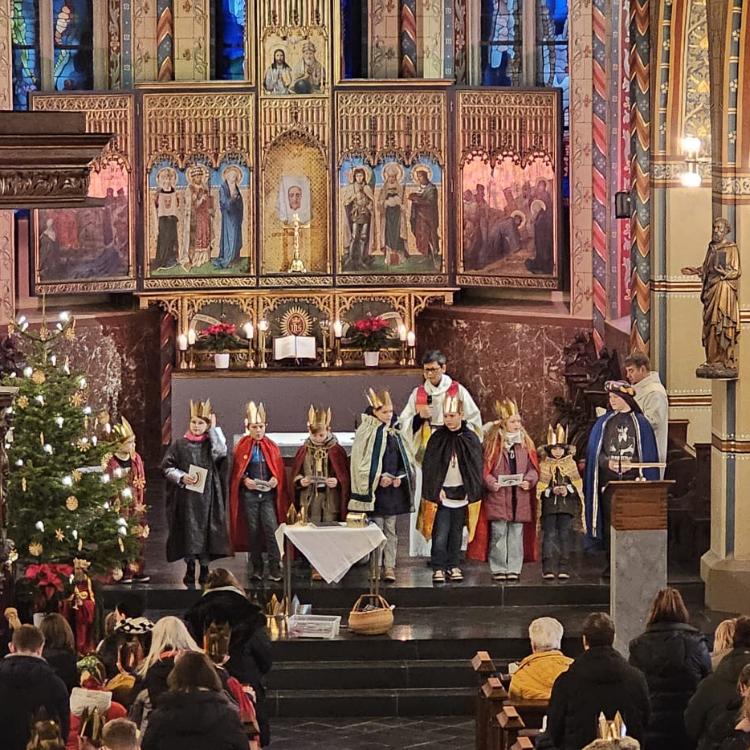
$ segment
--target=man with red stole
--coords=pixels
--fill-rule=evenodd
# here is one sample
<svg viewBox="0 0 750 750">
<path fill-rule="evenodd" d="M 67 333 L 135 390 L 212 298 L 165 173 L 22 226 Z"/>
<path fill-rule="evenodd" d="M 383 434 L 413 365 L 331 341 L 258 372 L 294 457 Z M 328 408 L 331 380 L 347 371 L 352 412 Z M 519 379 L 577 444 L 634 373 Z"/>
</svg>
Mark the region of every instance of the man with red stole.
<svg viewBox="0 0 750 750">
<path fill-rule="evenodd" d="M 151 579 L 145 572 L 145 541 L 150 531 L 146 522 L 145 488 L 146 484 L 143 460 L 135 450 L 136 438 L 129 421 L 122 416 L 121 423 L 114 426 L 113 431 L 118 441 L 118 445 L 107 466 L 107 472 L 115 476 L 124 476 L 127 480 L 131 495 L 129 505 L 123 513 L 139 539 L 138 556 L 135 560 L 126 561 L 123 565 L 122 583 L 146 583 Z"/>
<path fill-rule="evenodd" d="M 256 405 L 252 400 L 246 407 L 246 420 L 247 434 L 240 439 L 235 449 L 233 467 L 230 482 L 230 533 L 235 552 L 247 551 L 249 555 L 249 579 L 259 581 L 263 579 L 263 567 L 262 554 L 264 546 L 267 554 L 269 580 L 276 582 L 282 580 L 279 549 L 274 535 L 279 523 L 285 520 L 288 507 L 283 459 L 278 445 L 266 436 L 267 414 L 263 404 Z"/>
</svg>

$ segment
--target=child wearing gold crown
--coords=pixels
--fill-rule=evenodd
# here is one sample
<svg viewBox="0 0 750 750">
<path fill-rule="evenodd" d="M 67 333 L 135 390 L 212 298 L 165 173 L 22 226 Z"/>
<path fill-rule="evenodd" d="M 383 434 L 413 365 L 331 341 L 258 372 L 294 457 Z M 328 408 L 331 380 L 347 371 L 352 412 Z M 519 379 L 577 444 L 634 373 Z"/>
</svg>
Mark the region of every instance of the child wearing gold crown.
<svg viewBox="0 0 750 750">
<path fill-rule="evenodd" d="M 471 559 L 483 559 L 486 551 L 493 580 L 514 582 L 519 580 L 523 561 L 535 559 L 536 538 L 534 487 L 538 479 L 538 461 L 535 446 L 523 427 L 522 419 L 516 401 L 507 399 L 495 405 L 498 419 L 490 426 L 485 439 L 484 468 L 485 493 L 477 532 L 467 554 Z"/>
<path fill-rule="evenodd" d="M 353 441 L 351 459 L 351 497 L 349 504 L 349 511 L 367 512 L 372 520 L 383 532 L 386 538 L 379 552 L 382 556 L 383 578 L 386 582 L 396 582 L 396 555 L 398 542 L 396 524 L 399 515 L 410 513 L 413 507 L 414 480 L 415 476 L 414 462 L 395 415 L 390 393 L 386 390 L 377 392 L 370 388 L 367 393 L 368 406 L 362 417 Z"/>
<path fill-rule="evenodd" d="M 146 521 L 145 488 L 146 484 L 144 465 L 141 457 L 136 451 L 136 437 L 131 425 L 123 416 L 120 423 L 112 429 L 118 441 L 116 448 L 107 465 L 107 472 L 113 474 L 118 472 L 127 479 L 131 494 L 130 504 L 124 514 L 129 523 L 139 534 L 139 554 L 137 559 L 124 562 L 122 583 L 146 583 L 151 579 L 145 572 L 145 541 L 149 532 Z"/>
<path fill-rule="evenodd" d="M 248 551 L 250 567 L 248 573 L 250 580 L 263 580 L 262 550 L 266 549 L 268 561 L 268 578 L 273 582 L 281 581 L 280 553 L 275 538 L 278 523 L 284 521 L 288 507 L 286 492 L 284 465 L 279 446 L 266 435 L 267 415 L 264 405 L 250 401 L 246 408 L 246 424 L 247 434 L 240 439 L 235 449 L 233 467 L 230 482 L 230 531 L 235 552 Z"/>
<path fill-rule="evenodd" d="M 547 443 L 539 449 L 541 457 L 537 490 L 537 517 L 540 521 L 542 533 L 542 561 L 543 579 L 569 579 L 568 567 L 571 539 L 571 529 L 575 521 L 583 529 L 583 484 L 574 458 L 575 446 L 568 445 L 566 429 L 558 424 L 554 430 L 550 424 L 547 434 Z"/>
<path fill-rule="evenodd" d="M 210 401 L 191 402 L 189 429 L 183 436 L 173 441 L 162 462 L 162 469 L 166 478 L 166 503 L 169 534 L 167 541 L 167 561 L 172 562 L 183 558 L 186 563 L 186 572 L 182 582 L 189 586 L 195 584 L 195 561 L 200 563 L 199 583 L 204 584 L 208 577 L 210 560 L 230 556 L 232 552 L 229 535 L 223 476 L 227 454 L 226 441 L 212 411 Z"/>
</svg>

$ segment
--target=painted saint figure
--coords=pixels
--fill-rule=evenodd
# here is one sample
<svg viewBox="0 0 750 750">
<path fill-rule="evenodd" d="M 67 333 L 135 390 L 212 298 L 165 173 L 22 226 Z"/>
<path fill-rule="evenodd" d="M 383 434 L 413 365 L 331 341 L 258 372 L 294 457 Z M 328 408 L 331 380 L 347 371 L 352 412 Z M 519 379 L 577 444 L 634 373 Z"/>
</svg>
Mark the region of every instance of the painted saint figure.
<svg viewBox="0 0 750 750">
<path fill-rule="evenodd" d="M 214 210 L 213 201 L 208 186 L 208 174 L 206 170 L 200 167 L 195 167 L 189 173 L 190 180 L 189 189 L 189 208 L 190 212 L 189 229 L 188 258 L 190 267 L 194 268 L 207 263 L 210 259 L 212 235 L 212 223 Z"/>
<path fill-rule="evenodd" d="M 286 63 L 285 53 L 283 49 L 275 49 L 273 62 L 266 70 L 263 84 L 266 91 L 272 94 L 289 94 L 292 81 L 292 68 Z"/>
<path fill-rule="evenodd" d="M 352 271 L 361 270 L 370 266 L 374 262 L 371 253 L 371 230 L 374 202 L 374 196 L 371 188 L 367 181 L 367 171 L 361 167 L 356 167 L 352 170 L 351 183 L 342 192 L 342 202 L 345 215 L 345 223 L 347 252 L 344 262 L 344 270 Z"/>
<path fill-rule="evenodd" d="M 413 173 L 416 178 L 419 187 L 418 191 L 410 193 L 409 198 L 412 202 L 410 221 L 411 229 L 415 237 L 417 249 L 421 255 L 430 258 L 435 268 L 439 267 L 439 248 L 438 225 L 439 217 L 437 188 L 431 180 L 429 170 L 425 167 L 416 167 Z"/>
<path fill-rule="evenodd" d="M 388 163 L 383 168 L 383 175 L 384 181 L 378 197 L 378 224 L 381 249 L 384 253 L 386 266 L 399 264 L 407 259 L 407 236 L 405 194 L 404 187 L 402 183 L 403 173 L 402 167 L 396 163 Z"/>
<path fill-rule="evenodd" d="M 552 274 L 554 267 L 554 230 L 552 198 L 547 188 L 547 183 L 544 179 L 540 179 L 531 201 L 529 210 L 534 229 L 534 238 L 535 256 L 525 262 L 526 268 L 533 273 Z"/>
<path fill-rule="evenodd" d="M 219 194 L 219 205 L 221 213 L 221 228 L 220 251 L 219 256 L 213 261 L 213 265 L 218 268 L 226 268 L 239 259 L 242 243 L 242 234 L 244 211 L 244 200 L 240 188 L 240 184 L 242 180 L 242 172 L 238 166 L 229 166 L 222 173 L 223 180 Z"/>
<path fill-rule="evenodd" d="M 294 82 L 292 85 L 292 92 L 299 94 L 307 94 L 318 93 L 321 91 L 325 77 L 325 71 L 322 64 L 316 59 L 316 46 L 312 41 L 308 40 L 303 43 L 301 59 L 296 63 L 293 69 L 293 74 Z"/>
<path fill-rule="evenodd" d="M 177 180 L 175 169 L 168 167 L 160 170 L 156 176 L 158 187 L 155 199 L 156 214 L 158 219 L 156 254 L 152 267 L 156 269 L 162 268 L 166 269 L 177 265 L 179 248 L 178 237 L 178 220 L 179 198 L 175 189 Z"/>
</svg>

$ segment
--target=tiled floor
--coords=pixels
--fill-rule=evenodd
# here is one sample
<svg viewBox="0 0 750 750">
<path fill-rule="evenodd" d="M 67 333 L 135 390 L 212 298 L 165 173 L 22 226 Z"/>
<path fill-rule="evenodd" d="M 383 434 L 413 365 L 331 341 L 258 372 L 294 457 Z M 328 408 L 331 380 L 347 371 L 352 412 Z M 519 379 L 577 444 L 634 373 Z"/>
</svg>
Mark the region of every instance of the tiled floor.
<svg viewBox="0 0 750 750">
<path fill-rule="evenodd" d="M 269 750 L 439 750 L 470 750 L 474 745 L 474 719 L 470 717 L 411 717 L 405 718 L 351 718 L 308 720 L 276 719 L 272 721 L 272 740 Z"/>
</svg>

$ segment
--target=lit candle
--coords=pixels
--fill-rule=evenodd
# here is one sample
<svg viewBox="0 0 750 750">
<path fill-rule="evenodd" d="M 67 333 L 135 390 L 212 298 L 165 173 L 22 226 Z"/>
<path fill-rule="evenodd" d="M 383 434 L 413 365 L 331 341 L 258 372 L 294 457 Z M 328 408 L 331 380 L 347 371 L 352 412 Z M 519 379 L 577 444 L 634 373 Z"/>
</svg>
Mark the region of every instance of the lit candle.
<svg viewBox="0 0 750 750">
<path fill-rule="evenodd" d="M 334 334 L 335 338 L 342 338 L 343 328 L 341 321 L 337 319 L 333 325 Z"/>
<path fill-rule="evenodd" d="M 188 331 L 187 337 L 188 345 L 191 346 L 195 345 L 196 341 L 196 334 L 194 329 L 190 328 Z"/>
<path fill-rule="evenodd" d="M 63 322 L 63 323 L 67 323 L 70 319 L 70 313 L 67 311 L 62 311 L 59 315 L 59 320 Z"/>
<path fill-rule="evenodd" d="M 407 330 L 404 324 L 400 324 L 398 327 L 399 339 L 402 343 L 403 342 L 407 340 Z"/>
<path fill-rule="evenodd" d="M 180 334 L 177 338 L 178 347 L 180 351 L 186 351 L 188 347 L 188 337 L 184 334 Z"/>
<path fill-rule="evenodd" d="M 409 347 L 414 347 L 416 342 L 416 338 L 414 332 L 410 330 L 407 334 L 406 340 Z"/>
<path fill-rule="evenodd" d="M 247 322 L 244 326 L 245 336 L 247 340 L 252 340 L 254 336 L 254 327 L 252 322 Z"/>
<path fill-rule="evenodd" d="M 258 326 L 260 331 L 264 333 L 268 331 L 269 327 L 269 323 L 266 319 L 263 319 L 259 322 Z"/>
</svg>

